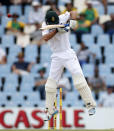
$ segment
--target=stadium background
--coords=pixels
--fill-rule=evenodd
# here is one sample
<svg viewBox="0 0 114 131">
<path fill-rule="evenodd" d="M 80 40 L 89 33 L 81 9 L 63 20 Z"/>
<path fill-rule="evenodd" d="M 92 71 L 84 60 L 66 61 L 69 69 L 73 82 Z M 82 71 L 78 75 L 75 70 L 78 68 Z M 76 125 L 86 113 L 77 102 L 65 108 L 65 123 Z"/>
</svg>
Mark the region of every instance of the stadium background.
<svg viewBox="0 0 114 131">
<path fill-rule="evenodd" d="M 34 31 L 34 26 L 36 26 L 36 23 L 30 23 L 29 18 L 29 13 L 32 9 L 32 0 L 17 1 L 17 0 L 8 1 L 4 1 L 0 0 L 0 48 L 4 50 L 6 58 L 3 63 L 1 61 L 0 68 L 0 116 L 1 124 L 0 128 L 29 128 L 46 128 L 46 125 L 29 127 L 23 121 L 21 127 L 15 126 L 10 126 L 8 127 L 1 122 L 5 118 L 5 122 L 12 124 L 11 118 L 14 118 L 16 121 L 17 114 L 25 112 L 28 114 L 28 117 L 31 123 L 35 121 L 30 117 L 30 112 L 33 112 L 38 109 L 41 110 L 45 107 L 44 86 L 45 81 L 48 76 L 50 64 L 51 58 L 50 60 L 51 52 L 49 46 L 46 44 L 38 47 L 37 42 L 41 36 L 41 32 L 37 29 L 38 40 L 37 37 L 32 34 L 34 37 L 31 36 L 31 31 L 35 32 Z M 114 37 L 113 33 L 105 32 L 102 27 L 106 21 L 110 21 L 110 15 L 114 13 L 114 0 L 106 1 L 92 0 L 91 3 L 93 7 L 97 9 L 98 13 L 98 18 L 96 22 L 89 27 L 89 32 L 82 34 L 82 42 L 87 46 L 90 54 L 86 56 L 88 57 L 87 61 L 84 61 L 82 67 L 84 74 L 88 81 L 92 90 L 93 95 L 97 103 L 98 109 L 98 113 L 95 118 L 91 119 L 87 116 L 87 112 L 84 107 L 84 104 L 80 96 L 73 86 L 72 78 L 70 73 L 66 70 L 63 76 L 60 85 L 64 86 L 63 87 L 63 107 L 65 111 L 68 116 L 63 119 L 68 122 L 64 123 L 64 128 L 71 128 L 69 124 L 65 124 L 70 122 L 74 123 L 72 129 L 79 128 L 85 128 L 90 129 L 92 128 L 97 129 L 110 128 L 114 128 L 113 124 L 113 120 L 114 108 L 114 70 Z M 7 13 L 13 14 L 15 13 L 19 15 L 18 20 L 24 23 L 24 30 L 13 31 L 13 34 L 9 33 L 7 27 L 8 22 L 13 19 L 7 17 Z M 78 13 L 81 13 L 86 7 L 85 1 L 75 0 L 74 1 L 56 0 L 55 3 L 58 7 L 59 13 L 63 12 L 65 8 L 66 3 L 72 2 L 73 7 L 77 8 Z M 12 69 L 12 65 L 19 59 L 19 55 L 24 55 L 24 61 L 28 61 L 31 66 L 30 70 L 26 72 L 19 74 Z M 77 53 L 81 46 L 75 32 L 71 30 L 70 37 L 70 41 L 72 47 Z M 43 12 L 45 14 L 52 4 L 52 0 L 50 4 L 50 2 L 45 0 L 41 0 Z M 85 125 L 74 122 L 74 118 L 79 119 L 74 115 L 71 112 L 75 112 L 75 109 L 77 113 L 82 112 L 82 121 Z M 95 69 L 99 69 L 99 78 L 94 81 L 93 78 Z M 44 72 L 44 78 L 40 76 L 40 72 Z M 98 120 L 102 121 L 102 125 L 99 125 Z M 38 82 L 44 80 L 42 85 L 40 82 L 40 87 Z M 112 27 L 112 32 L 114 32 L 114 27 Z M 66 83 L 70 84 L 69 86 L 65 85 Z M 27 36 L 22 32 L 26 32 Z M 2 53 L 0 49 L 0 57 Z M 73 115 L 69 116 L 70 112 L 72 114 Z M 112 20 L 113 24 L 114 26 L 114 20 Z M 23 43 L 26 45 L 22 47 Z M 6 116 L 2 114 L 7 114 L 7 118 Z M 85 51 L 85 53 L 81 55 L 86 55 Z M 111 121 L 108 120 L 110 117 Z M 19 112 L 23 110 L 23 112 Z M 12 115 L 8 113 L 14 114 Z M 42 121 L 38 120 L 42 123 Z M 34 116 L 31 117 L 35 118 Z"/>
</svg>

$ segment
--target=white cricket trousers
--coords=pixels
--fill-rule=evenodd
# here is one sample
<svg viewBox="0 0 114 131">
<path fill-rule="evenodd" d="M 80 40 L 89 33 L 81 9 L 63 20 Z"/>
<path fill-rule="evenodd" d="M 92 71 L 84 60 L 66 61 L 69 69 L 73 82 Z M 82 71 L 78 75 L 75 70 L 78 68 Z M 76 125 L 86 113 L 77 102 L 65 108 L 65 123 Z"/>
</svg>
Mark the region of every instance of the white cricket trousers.
<svg viewBox="0 0 114 131">
<path fill-rule="evenodd" d="M 69 70 L 73 77 L 73 75 L 75 75 L 79 74 L 83 74 L 82 71 L 82 70 L 79 63 L 77 56 L 73 54 L 72 57 L 66 58 L 57 57 L 56 55 L 56 57 L 52 57 L 52 60 L 50 69 L 49 78 L 50 78 L 54 79 L 58 84 L 59 79 L 60 80 L 64 67 Z"/>
</svg>

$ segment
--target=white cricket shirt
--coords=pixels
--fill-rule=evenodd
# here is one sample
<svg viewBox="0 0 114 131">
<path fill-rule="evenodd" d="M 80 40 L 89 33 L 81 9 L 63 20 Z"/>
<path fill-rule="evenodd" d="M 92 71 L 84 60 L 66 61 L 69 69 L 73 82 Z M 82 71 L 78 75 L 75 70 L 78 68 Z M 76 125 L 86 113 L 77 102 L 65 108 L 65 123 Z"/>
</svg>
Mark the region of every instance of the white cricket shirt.
<svg viewBox="0 0 114 131">
<path fill-rule="evenodd" d="M 75 53 L 71 48 L 69 40 L 69 32 L 62 33 L 58 32 L 55 36 L 48 41 L 49 44 L 53 54 L 52 53 L 52 58 L 57 56 L 58 57 L 65 58 L 69 58 L 73 56 L 71 55 L 75 55 Z M 59 24 L 66 24 L 70 17 L 70 13 L 68 12 L 66 12 L 66 13 L 59 16 Z M 48 34 L 49 32 L 49 30 L 44 30 L 43 32 L 42 30 L 42 35 Z M 44 23 L 43 21 L 42 27 L 45 27 L 46 25 L 45 21 Z"/>
<path fill-rule="evenodd" d="M 45 15 L 41 7 L 40 9 L 39 7 L 38 11 L 31 10 L 29 14 L 29 18 L 27 19 L 29 19 L 29 23 L 33 24 L 31 23 L 38 23 L 36 22 L 41 23 L 45 20 L 44 19 Z"/>
</svg>

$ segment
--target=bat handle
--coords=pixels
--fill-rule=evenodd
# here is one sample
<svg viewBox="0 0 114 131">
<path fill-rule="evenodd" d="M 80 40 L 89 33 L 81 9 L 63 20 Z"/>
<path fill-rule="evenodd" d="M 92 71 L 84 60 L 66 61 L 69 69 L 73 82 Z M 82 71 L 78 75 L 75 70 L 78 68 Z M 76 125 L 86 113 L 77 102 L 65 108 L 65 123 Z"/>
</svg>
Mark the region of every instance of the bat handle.
<svg viewBox="0 0 114 131">
<path fill-rule="evenodd" d="M 65 27 L 69 26 L 69 24 L 64 24 Z"/>
</svg>

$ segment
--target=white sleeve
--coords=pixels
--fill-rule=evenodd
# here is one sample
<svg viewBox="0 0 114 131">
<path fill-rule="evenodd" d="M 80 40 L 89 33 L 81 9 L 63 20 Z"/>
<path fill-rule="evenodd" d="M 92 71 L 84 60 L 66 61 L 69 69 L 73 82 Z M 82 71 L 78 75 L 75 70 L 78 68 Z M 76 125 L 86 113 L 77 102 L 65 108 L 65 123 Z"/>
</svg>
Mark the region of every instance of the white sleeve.
<svg viewBox="0 0 114 131">
<path fill-rule="evenodd" d="M 43 36 L 49 33 L 49 30 L 43 30 L 42 32 L 42 36 Z M 44 21 L 42 24 L 42 27 L 45 27 L 46 25 L 46 23 Z"/>
<path fill-rule="evenodd" d="M 60 24 L 66 24 L 66 23 L 70 18 L 70 12 L 67 11 L 66 13 L 59 16 L 60 22 Z"/>
</svg>

